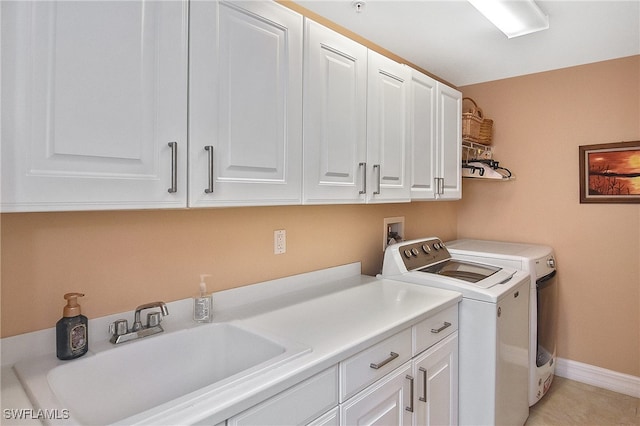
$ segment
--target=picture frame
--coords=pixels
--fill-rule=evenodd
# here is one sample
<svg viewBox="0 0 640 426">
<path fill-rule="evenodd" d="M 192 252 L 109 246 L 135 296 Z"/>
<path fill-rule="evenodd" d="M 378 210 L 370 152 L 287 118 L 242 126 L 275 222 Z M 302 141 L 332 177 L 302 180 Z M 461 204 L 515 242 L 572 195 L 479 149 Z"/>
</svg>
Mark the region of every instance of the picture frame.
<svg viewBox="0 0 640 426">
<path fill-rule="evenodd" d="M 580 203 L 640 203 L 640 141 L 610 143 L 579 146 L 580 199 Z"/>
</svg>

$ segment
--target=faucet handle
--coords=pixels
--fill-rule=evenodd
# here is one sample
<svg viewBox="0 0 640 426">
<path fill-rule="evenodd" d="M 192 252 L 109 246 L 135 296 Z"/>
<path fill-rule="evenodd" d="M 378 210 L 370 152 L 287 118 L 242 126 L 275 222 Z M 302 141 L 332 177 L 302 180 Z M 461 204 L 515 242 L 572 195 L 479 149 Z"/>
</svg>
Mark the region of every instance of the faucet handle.
<svg viewBox="0 0 640 426">
<path fill-rule="evenodd" d="M 125 319 L 119 319 L 109 325 L 109 331 L 112 336 L 118 336 L 123 335 L 128 333 L 128 321 Z"/>
<path fill-rule="evenodd" d="M 161 313 L 159 312 L 153 312 L 147 314 L 147 327 L 154 327 L 159 325 L 162 319 L 161 317 Z"/>
</svg>

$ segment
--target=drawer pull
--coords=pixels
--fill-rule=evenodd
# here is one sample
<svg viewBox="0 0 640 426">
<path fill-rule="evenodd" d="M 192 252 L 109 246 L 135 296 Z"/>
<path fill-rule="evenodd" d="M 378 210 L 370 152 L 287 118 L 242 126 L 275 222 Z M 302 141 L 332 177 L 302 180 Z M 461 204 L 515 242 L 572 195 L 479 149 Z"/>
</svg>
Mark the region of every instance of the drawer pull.
<svg viewBox="0 0 640 426">
<path fill-rule="evenodd" d="M 414 399 L 414 379 L 411 375 L 406 375 L 406 380 L 407 378 L 410 382 L 410 398 L 409 396 L 410 401 L 410 405 L 405 407 L 405 410 L 413 413 L 414 411 L 414 407 L 413 403 Z"/>
<path fill-rule="evenodd" d="M 439 333 L 445 329 L 451 326 L 452 324 L 448 322 L 444 322 L 444 325 L 441 327 L 437 329 L 431 329 L 431 332 L 434 333 Z"/>
<path fill-rule="evenodd" d="M 390 356 L 386 359 L 379 363 L 371 363 L 369 368 L 378 369 L 382 367 L 395 359 L 399 357 L 399 354 L 394 352 L 390 352 Z"/>
</svg>

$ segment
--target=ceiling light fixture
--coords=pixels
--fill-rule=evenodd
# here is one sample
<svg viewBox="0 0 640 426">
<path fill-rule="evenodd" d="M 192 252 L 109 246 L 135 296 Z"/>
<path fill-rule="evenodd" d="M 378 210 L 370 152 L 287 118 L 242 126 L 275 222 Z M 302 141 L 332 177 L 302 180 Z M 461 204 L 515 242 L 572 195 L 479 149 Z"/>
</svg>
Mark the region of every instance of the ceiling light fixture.
<svg viewBox="0 0 640 426">
<path fill-rule="evenodd" d="M 549 18 L 537 5 L 533 0 L 467 0 L 510 39 L 516 37 L 547 29 L 549 28 Z"/>
</svg>

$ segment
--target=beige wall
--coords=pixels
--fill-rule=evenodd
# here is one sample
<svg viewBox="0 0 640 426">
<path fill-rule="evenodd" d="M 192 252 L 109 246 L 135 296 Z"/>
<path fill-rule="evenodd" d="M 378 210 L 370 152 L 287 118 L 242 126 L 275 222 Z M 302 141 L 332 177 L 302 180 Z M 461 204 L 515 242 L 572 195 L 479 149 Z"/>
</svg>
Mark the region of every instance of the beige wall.
<svg viewBox="0 0 640 426">
<path fill-rule="evenodd" d="M 87 294 L 81 301 L 85 315 L 91 318 L 134 309 L 137 305 L 155 300 L 172 301 L 194 296 L 198 289 L 199 273 L 211 273 L 209 290 L 216 291 L 361 260 L 364 274 L 374 275 L 381 271 L 383 223 L 385 217 L 405 216 L 406 238 L 435 235 L 448 239 L 456 237 L 456 203 L 419 202 L 410 204 L 325 206 L 307 206 L 159 211 L 136 211 L 3 214 L 1 218 L 1 275 L 2 311 L 2 337 L 52 327 L 61 316 L 64 292 L 77 291 Z M 287 229 L 287 252 L 282 255 L 273 255 L 273 232 L 277 229 Z"/>
<path fill-rule="evenodd" d="M 627 58 L 460 88 L 464 95 L 472 97 L 483 109 L 486 117 L 494 119 L 495 158 L 517 176 L 516 181 L 500 183 L 465 180 L 463 184 L 463 200 L 459 206 L 458 236 L 544 243 L 556 248 L 559 267 L 560 310 L 558 344 L 558 356 L 640 377 L 640 205 L 598 204 L 579 204 L 578 145 L 640 140 L 640 56 Z"/>
<path fill-rule="evenodd" d="M 215 291 L 361 260 L 364 274 L 378 273 L 382 258 L 381 245 L 383 217 L 406 216 L 406 238 L 437 235 L 443 238 L 471 237 L 544 243 L 556 248 L 560 274 L 559 356 L 640 377 L 640 207 L 636 205 L 580 205 L 578 195 L 578 145 L 640 139 L 640 56 L 628 58 L 460 88 L 466 96 L 475 98 L 495 122 L 494 145 L 497 159 L 517 175 L 515 182 L 500 183 L 465 180 L 462 202 L 397 204 L 373 206 L 311 206 L 160 211 L 1 214 L 1 337 L 52 327 L 61 315 L 65 291 L 85 291 L 83 310 L 91 318 L 133 309 L 136 305 L 153 300 L 171 301 L 191 296 L 196 291 L 199 273 L 212 273 L 210 289 Z M 273 256 L 273 229 L 287 229 L 287 254 Z M 390 53 L 284 0 L 283 3 L 381 52 Z"/>
</svg>

